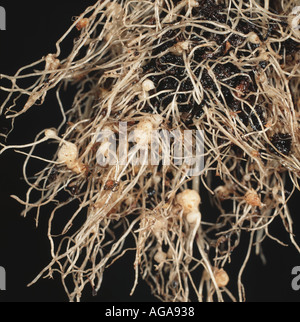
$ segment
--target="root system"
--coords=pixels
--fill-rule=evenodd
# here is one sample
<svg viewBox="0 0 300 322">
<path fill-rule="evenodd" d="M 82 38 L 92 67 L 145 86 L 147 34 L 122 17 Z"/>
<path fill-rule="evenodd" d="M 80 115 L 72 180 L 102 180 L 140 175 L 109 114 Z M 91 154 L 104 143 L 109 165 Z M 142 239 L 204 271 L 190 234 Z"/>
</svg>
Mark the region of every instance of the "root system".
<svg viewBox="0 0 300 322">
<path fill-rule="evenodd" d="M 53 208 L 49 218 L 48 236 L 51 246 L 52 260 L 30 284 L 58 272 L 70 301 L 79 301 L 86 284 L 91 285 L 96 292 L 100 290 L 104 271 L 129 250 L 135 251 L 133 293 L 140 278 L 146 280 L 155 296 L 164 301 L 189 301 L 194 296 L 199 301 L 245 301 L 245 291 L 241 278 L 253 247 L 260 255 L 263 239 L 270 238 L 282 243 L 269 233 L 269 227 L 278 216 L 296 248 L 300 250 L 294 238 L 292 220 L 287 204 L 295 189 L 299 190 L 300 156 L 299 116 L 300 110 L 300 8 L 295 0 L 270 1 L 266 0 L 102 0 L 87 8 L 71 25 L 69 29 L 56 43 L 56 50 L 31 65 L 22 68 L 13 76 L 1 75 L 2 81 L 10 81 L 10 86 L 0 86 L 7 95 L 0 108 L 1 114 L 12 121 L 36 104 L 43 104 L 49 91 L 55 91 L 58 100 L 57 107 L 62 116 L 61 125 L 56 129 L 50 127 L 37 135 L 35 142 L 20 146 L 1 145 L 1 153 L 13 148 L 26 155 L 24 166 L 24 177 L 29 187 L 25 200 L 12 196 L 24 206 L 23 216 L 35 210 L 37 224 L 42 206 L 52 204 Z M 197 130 L 204 134 L 205 167 L 199 176 L 189 176 L 187 164 L 177 165 L 172 158 L 170 165 L 163 165 L 161 154 L 157 165 L 135 164 L 129 160 L 133 157 L 130 143 L 124 145 L 119 142 L 119 122 L 126 122 L 128 133 L 137 129 L 174 130 Z M 126 163 L 117 158 L 116 164 L 104 166 L 98 163 L 97 154 L 108 149 L 104 142 L 98 142 L 99 132 L 106 130 L 117 137 L 117 156 L 122 148 L 129 155 Z M 227 271 L 233 252 L 239 252 L 241 237 L 249 241 L 249 249 L 238 276 L 228 276 Z M 72 204 L 77 206 L 61 231 L 57 231 L 55 224 L 58 212 Z M 205 190 L 209 195 L 218 215 L 216 220 L 210 220 L 210 215 L 202 214 L 201 203 Z M 50 143 L 57 144 L 57 152 L 51 161 L 35 153 L 37 146 Z M 74 28 L 78 35 L 69 54 L 61 58 L 61 46 Z M 39 159 L 43 166 L 33 183 L 26 171 L 31 159 Z M 76 89 L 72 107 L 65 107 L 60 97 L 61 91 L 69 88 Z M 238 294 L 233 294 L 227 287 L 229 279 L 238 283 Z M 293 181 L 293 191 L 286 193 L 286 179 Z M 129 249 L 125 247 L 127 238 L 133 238 L 135 246 Z M 25 88 L 19 85 L 25 79 L 31 80 L 31 85 Z M 41 197 L 37 201 L 31 196 L 37 192 Z M 144 140 L 143 136 L 137 136 L 135 141 Z M 27 104 L 20 105 L 24 96 Z"/>
</svg>

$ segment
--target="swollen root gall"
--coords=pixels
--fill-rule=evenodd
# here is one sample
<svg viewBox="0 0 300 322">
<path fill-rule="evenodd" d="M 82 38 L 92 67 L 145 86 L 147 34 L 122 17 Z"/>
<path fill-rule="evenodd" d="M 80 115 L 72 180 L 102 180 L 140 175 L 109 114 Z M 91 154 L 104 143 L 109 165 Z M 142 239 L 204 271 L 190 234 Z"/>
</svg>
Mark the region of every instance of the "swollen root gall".
<svg viewBox="0 0 300 322">
<path fill-rule="evenodd" d="M 157 263 L 161 263 L 165 261 L 167 257 L 167 254 L 161 251 L 159 251 L 155 254 L 154 259 Z"/>
<path fill-rule="evenodd" d="M 199 206 L 201 202 L 201 200 L 200 196 L 198 192 L 194 190 L 187 189 L 182 192 L 178 194 L 176 199 L 177 203 L 181 206 L 183 210 L 183 214 L 187 215 L 188 214 L 195 210 L 197 211 Z"/>
<path fill-rule="evenodd" d="M 84 28 L 87 27 L 89 23 L 89 19 L 87 18 L 83 18 L 79 20 L 76 25 L 77 30 L 79 31 Z"/>
<path fill-rule="evenodd" d="M 112 179 L 108 180 L 107 180 L 104 187 L 104 190 L 109 190 L 113 192 L 114 192 L 118 191 L 119 187 L 119 182 L 114 180 L 110 180 Z"/>
<path fill-rule="evenodd" d="M 225 270 L 221 268 L 222 269 L 218 269 L 216 268 L 214 272 L 214 276 L 218 287 L 222 288 L 227 286 L 229 282 L 229 277 Z"/>
<path fill-rule="evenodd" d="M 75 161 L 78 157 L 78 150 L 76 145 L 72 143 L 68 142 L 65 142 L 59 150 L 58 155 L 58 161 L 68 164 L 69 164 Z"/>
<path fill-rule="evenodd" d="M 247 204 L 251 205 L 252 206 L 262 207 L 262 205 L 263 205 L 259 196 L 257 192 L 253 189 L 251 189 L 245 194 L 244 198 Z"/>
</svg>

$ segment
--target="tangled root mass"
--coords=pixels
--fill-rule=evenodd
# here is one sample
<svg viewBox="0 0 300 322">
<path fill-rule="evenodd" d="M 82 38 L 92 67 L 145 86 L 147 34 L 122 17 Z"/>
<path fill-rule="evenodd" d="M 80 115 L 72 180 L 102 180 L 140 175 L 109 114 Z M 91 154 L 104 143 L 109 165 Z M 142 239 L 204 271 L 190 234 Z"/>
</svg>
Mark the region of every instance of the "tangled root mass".
<svg viewBox="0 0 300 322">
<path fill-rule="evenodd" d="M 102 0 L 87 8 L 56 44 L 57 52 L 46 56 L 37 62 L 21 69 L 13 76 L 0 75 L 12 85 L 0 89 L 8 94 L 0 109 L 2 116 L 11 121 L 38 103 L 43 103 L 49 90 L 55 90 L 58 98 L 58 109 L 62 114 L 62 124 L 56 129 L 47 129 L 38 134 L 35 142 L 20 146 L 2 146 L 1 153 L 10 148 L 25 149 L 24 175 L 29 187 L 25 200 L 13 196 L 25 206 L 23 216 L 36 209 L 38 222 L 41 207 L 50 204 L 54 205 L 49 220 L 48 238 L 50 242 L 52 259 L 32 283 L 43 277 L 51 277 L 54 272 L 58 272 L 70 300 L 80 300 L 84 288 L 88 283 L 96 292 L 100 289 L 105 269 L 126 253 L 126 240 L 133 237 L 135 256 L 133 293 L 140 277 L 147 281 L 154 295 L 164 301 L 188 301 L 195 296 L 200 301 L 245 300 L 245 292 L 241 277 L 253 246 L 260 255 L 262 241 L 267 237 L 280 241 L 270 234 L 269 227 L 278 216 L 296 248 L 300 250 L 294 239 L 292 221 L 287 205 L 289 199 L 294 190 L 299 189 L 300 161 L 299 111 L 300 107 L 300 9 L 295 1 L 241 0 Z M 107 129 L 117 135 L 117 153 L 122 147 L 118 138 L 119 122 L 127 122 L 129 132 L 151 123 L 151 128 L 161 130 L 199 130 L 204 134 L 205 156 L 204 168 L 199 176 L 189 177 L 186 164 L 179 165 L 172 162 L 163 166 L 161 156 L 158 165 L 135 165 L 130 163 L 101 166 L 97 160 L 99 149 L 106 150 L 97 140 L 97 134 Z M 249 249 L 238 276 L 228 276 L 225 269 L 230 263 L 232 253 L 238 251 L 242 236 L 249 239 Z M 201 197 L 206 190 L 219 214 L 217 220 L 210 220 L 209 214 L 201 214 Z M 57 212 L 74 203 L 77 208 L 66 222 L 62 231 L 57 232 L 55 224 Z M 57 145 L 57 152 L 51 161 L 35 154 L 36 147 L 49 141 Z M 44 166 L 32 184 L 25 170 L 32 158 L 38 158 Z M 61 58 L 61 45 L 73 29 L 77 30 L 78 36 L 69 55 Z M 61 89 L 77 88 L 72 107 L 65 107 L 60 98 Z M 237 281 L 238 294 L 234 295 L 227 287 L 229 279 Z M 288 176 L 293 184 L 293 191 L 287 195 L 285 186 Z M 24 89 L 18 84 L 27 78 L 33 82 Z M 31 195 L 37 192 L 41 195 L 39 201 L 32 201 Z M 22 107 L 18 103 L 24 95 L 28 100 Z M 0 136 L 8 138 L 4 132 Z"/>
</svg>

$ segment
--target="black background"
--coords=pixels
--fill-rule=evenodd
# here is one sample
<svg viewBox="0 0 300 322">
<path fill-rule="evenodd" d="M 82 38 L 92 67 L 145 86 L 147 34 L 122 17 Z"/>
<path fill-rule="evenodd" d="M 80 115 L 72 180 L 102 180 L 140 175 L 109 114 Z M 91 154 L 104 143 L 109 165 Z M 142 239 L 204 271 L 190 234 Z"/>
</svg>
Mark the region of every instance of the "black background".
<svg viewBox="0 0 300 322">
<path fill-rule="evenodd" d="M 0 158 L 0 265 L 6 269 L 7 277 L 7 291 L 0 291 L 0 302 L 27 302 L 68 301 L 58 275 L 54 275 L 54 280 L 42 279 L 36 284 L 28 288 L 26 286 L 50 260 L 50 248 L 46 234 L 48 215 L 47 210 L 41 213 L 39 228 L 35 228 L 35 218 L 33 214 L 25 218 L 20 216 L 23 207 L 9 196 L 14 194 L 24 199 L 27 185 L 21 180 L 23 156 L 12 151 L 6 151 Z M 78 15 L 88 6 L 94 4 L 93 0 L 70 1 L 11 1 L 0 1 L 0 5 L 5 7 L 7 16 L 7 31 L 0 31 L 0 73 L 12 75 L 23 65 L 31 63 L 45 55 L 55 52 L 55 43 L 67 29 L 70 25 L 73 17 Z M 287 243 L 289 247 L 284 247 L 271 240 L 266 240 L 263 245 L 267 263 L 265 267 L 254 254 L 251 258 L 243 277 L 248 301 L 300 301 L 300 292 L 293 291 L 291 287 L 291 271 L 294 266 L 300 266 L 300 257 L 296 250 L 290 242 L 287 234 L 282 227 L 280 220 L 275 221 L 271 230 L 272 234 Z M 104 276 L 104 281 L 101 289 L 97 297 L 92 297 L 92 291 L 87 287 L 83 294 L 82 301 L 113 302 L 131 301 L 136 302 L 157 300 L 150 294 L 150 288 L 141 280 L 133 296 L 129 296 L 134 279 L 133 264 L 134 258 L 133 254 L 127 254 L 124 258 L 108 269 Z M 35 106 L 25 115 L 17 119 L 14 131 L 9 139 L 9 143 L 19 144 L 32 142 L 33 138 L 41 129 L 57 126 L 60 120 L 57 116 L 58 107 L 54 95 L 50 95 L 43 106 Z M 300 244 L 299 194 L 295 194 L 291 200 L 290 207 L 295 226 L 296 239 Z M 245 242 L 239 253 L 232 258 L 232 266 L 230 274 L 236 274 L 237 270 L 247 251 Z M 228 287 L 234 290 L 237 286 L 233 278 Z M 3 93 L 0 102 L 4 99 Z"/>
</svg>

